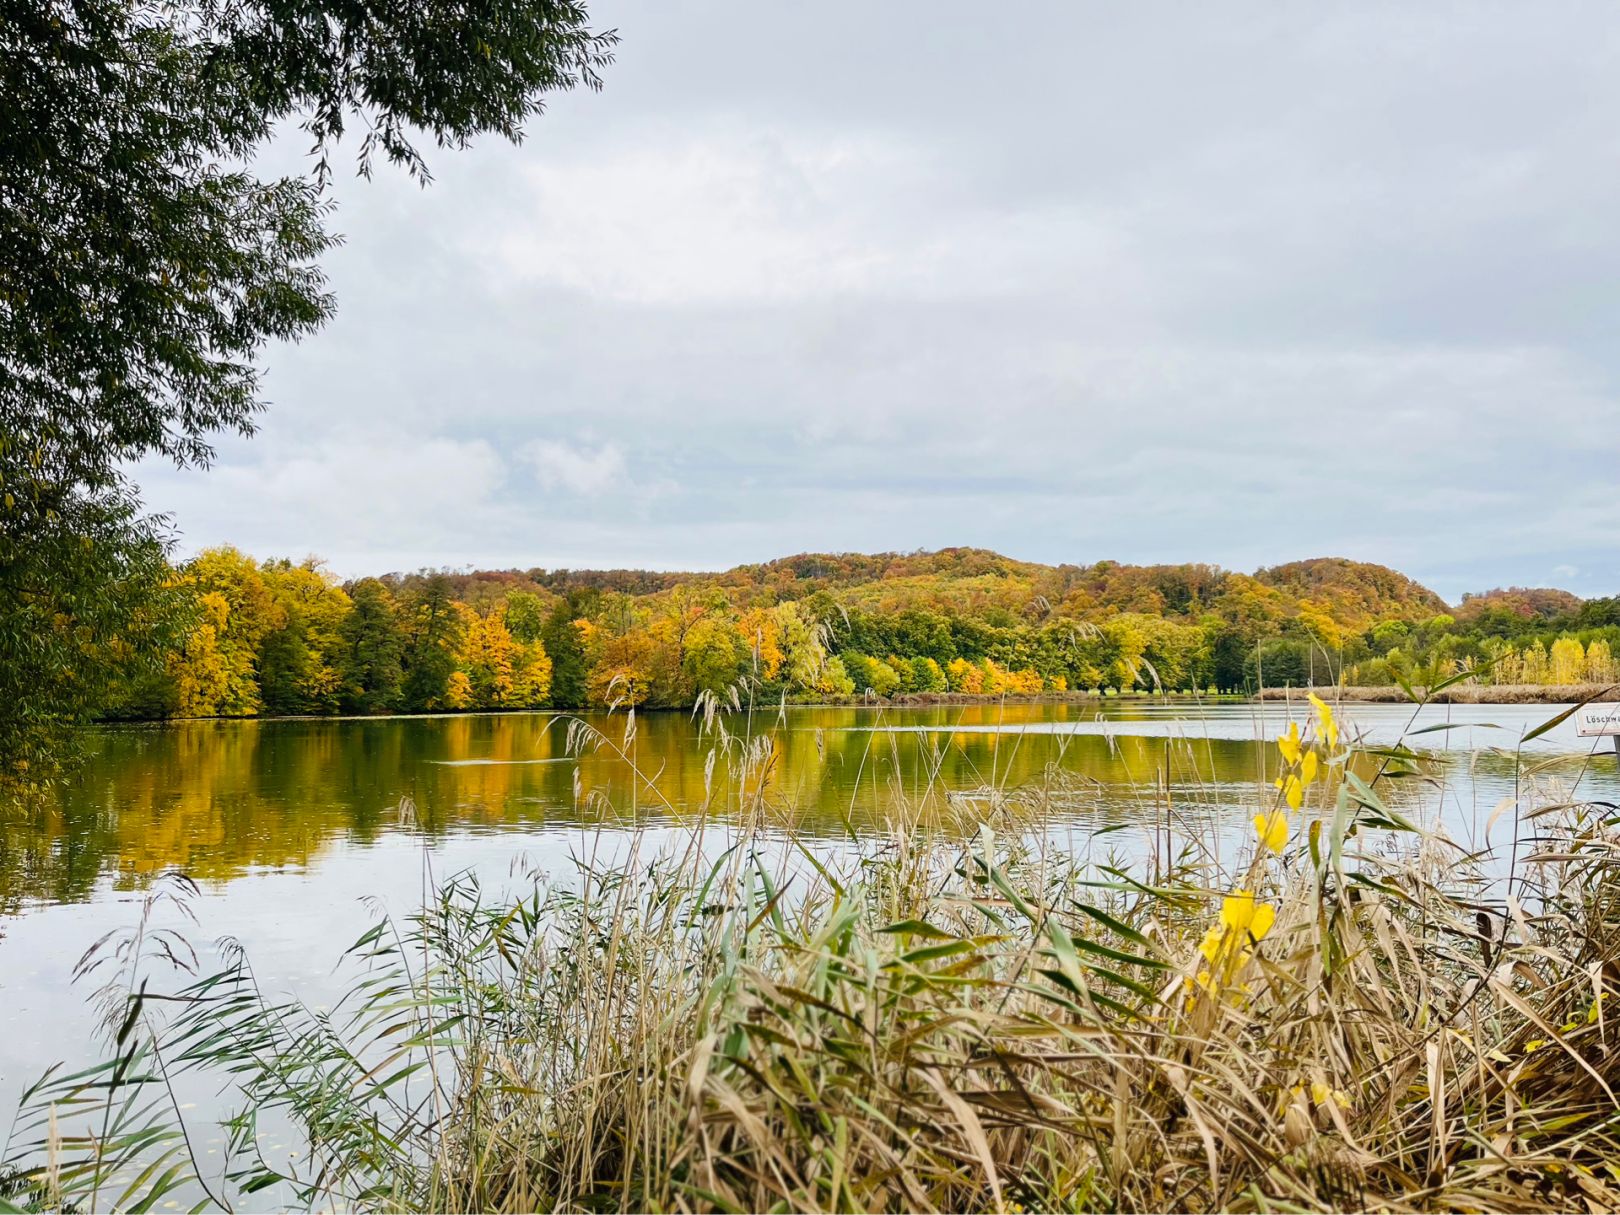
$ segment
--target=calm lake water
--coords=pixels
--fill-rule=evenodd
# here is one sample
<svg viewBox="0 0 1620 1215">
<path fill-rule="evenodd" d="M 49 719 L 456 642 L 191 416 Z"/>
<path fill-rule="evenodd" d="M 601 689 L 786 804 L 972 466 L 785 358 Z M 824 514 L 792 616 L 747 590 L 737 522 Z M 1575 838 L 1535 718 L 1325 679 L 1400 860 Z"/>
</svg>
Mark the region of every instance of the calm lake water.
<svg viewBox="0 0 1620 1215">
<path fill-rule="evenodd" d="M 209 962 L 209 941 L 228 936 L 247 945 L 265 989 L 318 1003 L 334 993 L 337 955 L 374 920 L 378 907 L 408 915 L 433 879 L 471 868 L 495 885 L 568 870 L 571 856 L 622 840 L 633 825 L 679 841 L 708 805 L 720 824 L 739 793 L 713 735 L 682 713 L 643 714 L 629 744 L 644 781 L 610 747 L 570 748 L 567 719 L 538 713 L 398 719 L 209 723 L 95 731 L 88 766 L 51 811 L 0 820 L 0 1118 L 47 1061 L 90 1057 L 94 1014 L 69 972 L 86 948 L 108 931 L 132 925 L 153 878 L 179 870 L 201 884 L 186 931 Z M 732 732 L 769 738 L 768 828 L 796 832 L 829 848 L 881 825 L 900 799 L 927 802 L 940 822 L 971 823 L 993 800 L 1041 791 L 1055 818 L 1045 830 L 1057 845 L 1084 854 L 1146 857 L 1158 829 L 1236 854 L 1276 761 L 1272 739 L 1291 714 L 1284 703 L 1174 701 L 895 709 L 795 708 L 730 721 Z M 1392 794 L 1413 818 L 1443 825 L 1459 842 L 1481 847 L 1492 812 L 1509 800 L 1493 831 L 1512 833 L 1515 780 L 1546 795 L 1620 802 L 1620 784 L 1608 740 L 1578 739 L 1567 721 L 1513 755 L 1523 735 L 1558 712 L 1558 706 L 1439 706 L 1413 722 L 1408 706 L 1349 705 L 1340 713 L 1373 744 L 1391 743 L 1409 728 L 1452 725 L 1411 738 L 1430 753 L 1429 780 L 1404 780 Z M 623 715 L 588 720 L 622 746 Z"/>
</svg>

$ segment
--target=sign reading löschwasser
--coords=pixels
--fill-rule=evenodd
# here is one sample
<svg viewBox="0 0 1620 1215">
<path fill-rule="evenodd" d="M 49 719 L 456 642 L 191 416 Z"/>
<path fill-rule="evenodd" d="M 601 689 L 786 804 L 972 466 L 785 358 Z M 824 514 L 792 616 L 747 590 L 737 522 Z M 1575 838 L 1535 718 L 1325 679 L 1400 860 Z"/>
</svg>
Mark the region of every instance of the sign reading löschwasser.
<svg viewBox="0 0 1620 1215">
<path fill-rule="evenodd" d="M 1620 705 L 1613 704 L 1601 705 L 1594 704 L 1582 707 L 1576 714 L 1577 732 L 1582 737 L 1620 735 Z"/>
</svg>

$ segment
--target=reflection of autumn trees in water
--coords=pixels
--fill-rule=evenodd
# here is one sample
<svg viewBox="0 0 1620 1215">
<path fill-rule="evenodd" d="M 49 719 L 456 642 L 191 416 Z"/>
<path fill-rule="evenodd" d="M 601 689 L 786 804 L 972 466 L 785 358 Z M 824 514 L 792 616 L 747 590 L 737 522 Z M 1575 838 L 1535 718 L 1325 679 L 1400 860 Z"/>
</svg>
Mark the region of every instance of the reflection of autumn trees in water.
<svg viewBox="0 0 1620 1215">
<path fill-rule="evenodd" d="M 589 717 L 610 743 L 569 752 L 567 720 L 547 713 L 329 721 L 211 722 L 101 731 L 92 760 L 52 807 L 0 822 L 0 908 L 25 900 L 78 901 L 105 875 L 119 886 L 137 886 L 154 874 L 177 868 L 202 881 L 223 881 L 251 867 L 305 865 L 333 840 L 368 841 L 401 829 L 425 833 L 624 821 L 633 807 L 642 815 L 694 814 L 706 804 L 723 815 L 740 803 L 739 743 L 708 764 L 720 736 L 682 713 L 643 713 L 627 749 L 645 778 L 639 785 L 613 747 L 624 747 L 624 715 Z M 889 712 L 831 707 L 756 714 L 752 733 L 769 739 L 764 759 L 749 776 L 782 826 L 819 834 L 878 825 L 902 796 L 944 808 L 946 791 L 1039 786 L 1052 766 L 1099 791 L 1081 803 L 1056 799 L 1079 815 L 1122 821 L 1156 801 L 1165 768 L 1177 800 L 1196 810 L 1253 796 L 1259 772 L 1252 743 L 1016 733 L 1020 724 L 1091 716 L 1074 707 L 979 705 Z M 400 823 L 397 805 L 406 794 L 416 803 L 414 823 Z M 733 716 L 727 724 L 739 739 L 748 733 L 747 720 Z M 998 725 L 1011 733 L 978 732 Z"/>
</svg>

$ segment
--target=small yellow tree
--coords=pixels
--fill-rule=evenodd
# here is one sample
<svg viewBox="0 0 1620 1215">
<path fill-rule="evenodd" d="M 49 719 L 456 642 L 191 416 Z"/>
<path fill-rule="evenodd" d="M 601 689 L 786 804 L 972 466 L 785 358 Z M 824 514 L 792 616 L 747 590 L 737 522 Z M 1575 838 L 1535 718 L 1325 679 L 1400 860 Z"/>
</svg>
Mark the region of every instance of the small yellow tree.
<svg viewBox="0 0 1620 1215">
<path fill-rule="evenodd" d="M 1609 684 L 1616 681 L 1617 669 L 1609 644 L 1601 639 L 1596 639 L 1586 649 L 1586 678 L 1591 683 Z"/>
<path fill-rule="evenodd" d="M 1578 639 L 1565 637 L 1553 641 L 1549 657 L 1549 682 L 1556 685 L 1568 685 L 1580 683 L 1585 675 L 1588 655 Z"/>
<path fill-rule="evenodd" d="M 1540 641 L 1536 640 L 1522 651 L 1521 681 L 1527 684 L 1545 684 L 1549 682 L 1549 673 L 1550 667 L 1548 653 Z"/>
<path fill-rule="evenodd" d="M 526 646 L 520 647 L 514 678 L 513 702 L 516 706 L 531 708 L 543 707 L 549 703 L 553 670 L 553 665 L 541 642 L 537 639 Z"/>
</svg>

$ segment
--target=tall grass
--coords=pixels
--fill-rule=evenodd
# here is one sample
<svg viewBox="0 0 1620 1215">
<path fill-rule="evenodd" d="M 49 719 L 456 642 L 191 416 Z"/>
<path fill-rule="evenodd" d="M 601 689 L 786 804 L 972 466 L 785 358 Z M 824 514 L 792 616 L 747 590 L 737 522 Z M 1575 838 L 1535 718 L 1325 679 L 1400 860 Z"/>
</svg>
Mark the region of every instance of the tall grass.
<svg viewBox="0 0 1620 1215">
<path fill-rule="evenodd" d="M 1042 794 L 950 803 L 979 822 L 941 821 L 918 800 L 898 800 L 889 829 L 832 850 L 768 827 L 770 748 L 757 738 L 723 739 L 716 753 L 741 769 L 739 813 L 697 821 L 679 850 L 631 833 L 611 859 L 583 857 L 567 880 L 537 883 L 519 898 L 492 898 L 470 877 L 452 880 L 409 922 L 381 921 L 349 950 L 355 986 L 331 1014 L 263 997 L 246 958 L 158 997 L 149 960 L 178 946 L 144 931 L 113 961 L 112 1060 L 78 1075 L 49 1074 L 28 1096 L 11 1201 L 145 1210 L 183 1193 L 203 1205 L 296 1204 L 386 1210 L 1620 1210 L 1620 1107 L 1612 994 L 1620 990 L 1620 827 L 1609 805 L 1519 806 L 1529 831 L 1510 859 L 1471 854 L 1405 820 L 1384 793 L 1395 774 L 1421 771 L 1405 747 L 1373 751 L 1378 771 L 1360 778 L 1320 719 L 1288 771 L 1308 774 L 1295 812 L 1286 785 L 1260 807 L 1285 817 L 1287 840 L 1257 841 L 1224 871 L 1199 851 L 1151 868 L 1085 864 L 1050 845 Z M 203 1170 L 171 1085 L 199 1071 L 240 1087 L 225 1166 Z M 259 1154 L 262 1123 L 289 1119 L 308 1150 L 294 1167 Z M 575 738 L 634 756 L 633 725 L 624 739 Z"/>
</svg>

